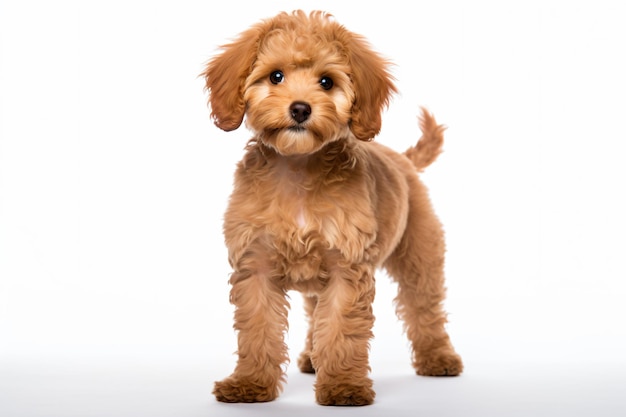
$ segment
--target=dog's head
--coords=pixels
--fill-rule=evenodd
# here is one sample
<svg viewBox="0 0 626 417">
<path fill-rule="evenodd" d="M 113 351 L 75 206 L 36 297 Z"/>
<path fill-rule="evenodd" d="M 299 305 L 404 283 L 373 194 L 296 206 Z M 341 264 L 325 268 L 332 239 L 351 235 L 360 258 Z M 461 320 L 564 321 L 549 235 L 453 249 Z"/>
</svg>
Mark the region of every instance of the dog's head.
<svg viewBox="0 0 626 417">
<path fill-rule="evenodd" d="M 308 15 L 301 11 L 285 13 L 259 23 L 241 34 L 234 42 L 224 46 L 222 52 L 210 61 L 203 75 L 210 93 L 211 115 L 217 126 L 226 131 L 237 129 L 246 115 L 246 126 L 256 134 L 257 138 L 283 155 L 304 154 L 317 151 L 326 143 L 348 136 L 350 132 L 360 140 L 371 140 L 381 129 L 381 114 L 395 88 L 387 68 L 389 63 L 372 51 L 364 39 L 335 22 L 329 14 L 314 12 Z"/>
</svg>

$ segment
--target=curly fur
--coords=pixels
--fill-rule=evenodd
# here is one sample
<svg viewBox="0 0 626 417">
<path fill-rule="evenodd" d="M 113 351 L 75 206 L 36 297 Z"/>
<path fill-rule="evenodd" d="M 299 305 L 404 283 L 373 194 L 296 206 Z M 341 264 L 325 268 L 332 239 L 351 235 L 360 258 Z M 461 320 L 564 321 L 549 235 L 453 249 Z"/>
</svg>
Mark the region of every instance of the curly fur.
<svg viewBox="0 0 626 417">
<path fill-rule="evenodd" d="M 289 306 L 285 292 L 293 289 L 303 292 L 309 327 L 305 349 L 297 362 L 302 372 L 316 373 L 315 391 L 317 402 L 324 405 L 363 405 L 372 403 L 375 395 L 369 375 L 368 353 L 373 324 L 374 275 L 377 268 L 384 267 L 398 283 L 397 309 L 413 349 L 413 365 L 419 375 L 458 375 L 464 368 L 444 329 L 446 315 L 441 305 L 445 295 L 443 269 L 445 248 L 442 227 L 434 213 L 425 187 L 416 174 L 434 161 L 441 150 L 444 129 L 424 109 L 420 123 L 423 134 L 417 145 L 401 155 L 371 140 L 381 128 L 381 113 L 396 90 L 388 70 L 389 63 L 372 51 L 364 39 L 340 26 L 328 13 L 295 11 L 266 20 L 247 30 L 209 62 L 204 74 L 210 95 L 211 114 L 217 126 L 225 130 L 237 129 L 245 118 L 247 126 L 254 134 L 236 171 L 234 188 L 225 217 L 224 231 L 232 272 L 230 301 L 236 306 L 234 327 L 238 337 L 238 362 L 231 376 L 215 384 L 214 393 L 219 402 L 267 402 L 277 398 L 284 382 L 284 366 L 289 360 L 284 338 Z M 332 88 L 321 88 L 321 78 L 331 78 Z M 273 72 L 280 71 L 281 77 L 272 80 Z"/>
</svg>

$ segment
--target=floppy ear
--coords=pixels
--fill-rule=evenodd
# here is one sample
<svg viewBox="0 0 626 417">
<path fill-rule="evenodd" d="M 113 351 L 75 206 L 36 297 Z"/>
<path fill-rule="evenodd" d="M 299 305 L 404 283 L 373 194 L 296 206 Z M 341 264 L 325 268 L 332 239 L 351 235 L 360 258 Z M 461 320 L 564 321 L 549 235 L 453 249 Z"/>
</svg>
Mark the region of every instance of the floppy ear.
<svg viewBox="0 0 626 417">
<path fill-rule="evenodd" d="M 351 130 L 358 139 L 366 141 L 372 140 L 379 132 L 381 127 L 381 112 L 388 104 L 392 94 L 398 91 L 392 82 L 393 78 L 387 70 L 389 63 L 373 51 L 362 37 L 353 34 L 348 41 L 346 47 L 352 71 L 351 77 L 355 90 L 355 99 L 352 112 Z"/>
<path fill-rule="evenodd" d="M 245 113 L 245 103 L 243 98 L 244 86 L 246 79 L 249 75 L 256 58 L 258 46 L 263 30 L 261 26 L 255 26 L 239 35 L 235 41 L 222 47 L 222 52 L 208 62 L 205 71 L 200 75 L 206 78 L 206 87 L 209 92 L 209 99 L 211 107 L 211 116 L 218 127 L 226 131 L 236 130 L 241 124 Z"/>
</svg>

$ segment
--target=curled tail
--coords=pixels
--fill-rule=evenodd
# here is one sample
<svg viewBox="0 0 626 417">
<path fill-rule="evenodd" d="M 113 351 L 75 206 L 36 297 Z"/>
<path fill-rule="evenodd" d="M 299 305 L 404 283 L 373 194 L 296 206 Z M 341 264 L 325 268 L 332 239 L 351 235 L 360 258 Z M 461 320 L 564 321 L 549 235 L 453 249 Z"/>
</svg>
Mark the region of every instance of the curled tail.
<svg viewBox="0 0 626 417">
<path fill-rule="evenodd" d="M 408 149 L 405 154 L 412 162 L 418 171 L 422 171 L 432 163 L 442 151 L 443 142 L 445 126 L 441 125 L 437 125 L 436 121 L 433 115 L 422 107 L 422 113 L 419 119 L 420 128 L 422 132 L 422 136 L 415 146 Z"/>
</svg>

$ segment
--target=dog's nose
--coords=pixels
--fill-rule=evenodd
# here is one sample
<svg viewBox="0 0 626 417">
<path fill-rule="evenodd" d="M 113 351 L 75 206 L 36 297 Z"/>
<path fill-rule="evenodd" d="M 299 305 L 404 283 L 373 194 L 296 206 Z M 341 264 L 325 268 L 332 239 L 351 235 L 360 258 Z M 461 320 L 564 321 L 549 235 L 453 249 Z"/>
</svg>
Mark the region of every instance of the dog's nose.
<svg viewBox="0 0 626 417">
<path fill-rule="evenodd" d="M 290 113 L 292 118 L 298 123 L 302 123 L 308 119 L 311 113 L 311 108 L 309 104 L 305 102 L 295 101 L 297 102 L 292 103 L 290 107 Z"/>
</svg>

